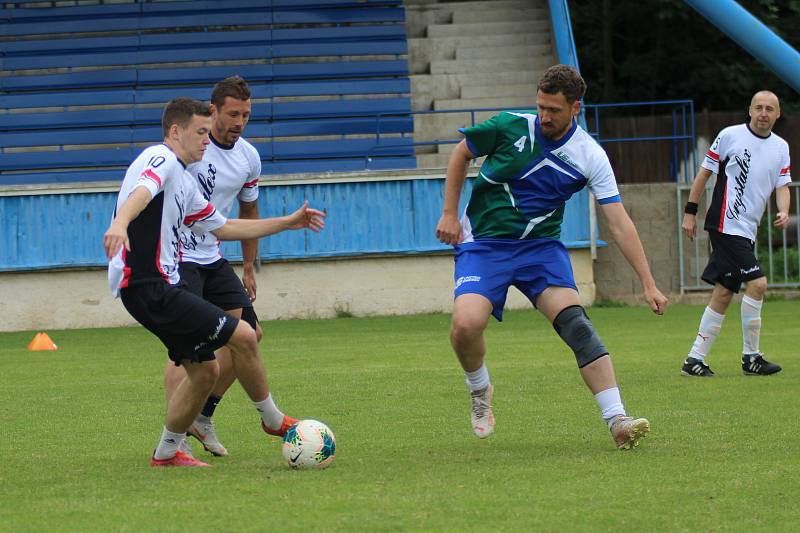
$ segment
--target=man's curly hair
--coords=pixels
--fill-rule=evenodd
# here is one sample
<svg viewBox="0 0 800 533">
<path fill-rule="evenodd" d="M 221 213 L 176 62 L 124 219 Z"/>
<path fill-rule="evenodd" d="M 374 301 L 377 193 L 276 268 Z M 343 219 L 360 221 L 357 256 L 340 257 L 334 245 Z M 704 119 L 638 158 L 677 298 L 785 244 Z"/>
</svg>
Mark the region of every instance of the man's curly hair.
<svg viewBox="0 0 800 533">
<path fill-rule="evenodd" d="M 570 66 L 562 64 L 558 64 L 550 67 L 544 71 L 538 83 L 537 88 L 540 91 L 547 94 L 556 94 L 560 92 L 564 95 L 568 103 L 572 103 L 583 98 L 587 88 L 587 85 L 577 70 Z"/>
</svg>

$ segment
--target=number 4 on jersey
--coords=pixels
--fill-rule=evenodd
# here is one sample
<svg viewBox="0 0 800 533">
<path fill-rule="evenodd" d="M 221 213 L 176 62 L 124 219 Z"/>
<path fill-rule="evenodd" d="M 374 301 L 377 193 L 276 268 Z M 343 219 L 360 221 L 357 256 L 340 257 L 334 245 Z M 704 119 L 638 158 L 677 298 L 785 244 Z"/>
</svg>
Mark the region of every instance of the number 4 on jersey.
<svg viewBox="0 0 800 533">
<path fill-rule="evenodd" d="M 527 141 L 527 136 L 522 136 L 514 143 L 513 143 L 516 148 L 517 146 L 518 152 L 522 152 L 524 150 L 526 139 Z"/>
</svg>

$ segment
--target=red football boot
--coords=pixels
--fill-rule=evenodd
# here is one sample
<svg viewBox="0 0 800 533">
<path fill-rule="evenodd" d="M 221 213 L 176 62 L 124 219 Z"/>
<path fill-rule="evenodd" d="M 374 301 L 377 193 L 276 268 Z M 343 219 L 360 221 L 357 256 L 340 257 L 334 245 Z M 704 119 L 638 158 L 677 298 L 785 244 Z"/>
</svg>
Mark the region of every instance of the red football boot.
<svg viewBox="0 0 800 533">
<path fill-rule="evenodd" d="M 181 451 L 177 451 L 174 457 L 167 459 L 157 459 L 153 456 L 150 461 L 150 467 L 166 467 L 170 466 L 187 467 L 210 467 L 211 465 L 198 460 L 191 456 Z"/>
<path fill-rule="evenodd" d="M 262 421 L 261 425 L 263 430 L 270 435 L 281 437 L 285 435 L 289 428 L 298 422 L 298 419 L 292 418 L 286 415 L 284 415 L 280 428 L 276 429 L 271 429 Z"/>
</svg>

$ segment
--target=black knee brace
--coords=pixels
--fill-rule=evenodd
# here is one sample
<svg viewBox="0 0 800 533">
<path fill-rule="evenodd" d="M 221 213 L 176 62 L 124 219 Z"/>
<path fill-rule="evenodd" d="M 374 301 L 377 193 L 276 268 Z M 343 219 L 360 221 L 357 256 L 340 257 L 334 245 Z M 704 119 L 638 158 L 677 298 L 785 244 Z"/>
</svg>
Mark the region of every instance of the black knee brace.
<svg viewBox="0 0 800 533">
<path fill-rule="evenodd" d="M 579 368 L 586 366 L 604 355 L 609 353 L 600 340 L 591 322 L 582 307 L 578 305 L 573 305 L 562 310 L 555 318 L 553 325 L 559 335 L 574 352 Z"/>
</svg>

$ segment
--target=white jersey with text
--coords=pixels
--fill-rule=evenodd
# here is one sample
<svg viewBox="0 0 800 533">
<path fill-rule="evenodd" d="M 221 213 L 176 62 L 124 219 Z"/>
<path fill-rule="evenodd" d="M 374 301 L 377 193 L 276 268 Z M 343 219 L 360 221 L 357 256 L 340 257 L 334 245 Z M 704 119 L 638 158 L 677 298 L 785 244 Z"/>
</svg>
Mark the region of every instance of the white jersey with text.
<svg viewBox="0 0 800 533">
<path fill-rule="evenodd" d="M 724 128 L 719 134 L 707 152 L 702 167 L 718 175 L 704 225 L 705 229 L 755 240 L 756 230 L 773 190 L 791 182 L 789 148 L 786 141 L 774 133 L 762 138 L 750 129 L 748 123 Z"/>
<path fill-rule="evenodd" d="M 183 242 L 192 231 L 200 234 L 217 229 L 225 224 L 226 220 L 200 192 L 183 164 L 165 144 L 159 144 L 145 149 L 128 168 L 117 199 L 114 216 L 136 188 L 144 187 L 150 192 L 152 199 L 145 208 L 129 225 L 127 230 L 130 244 L 130 252 L 123 247 L 109 262 L 108 279 L 113 296 L 118 297 L 120 289 L 139 283 L 163 280 L 170 284 L 176 284 L 179 280 L 178 267 Z"/>
<path fill-rule="evenodd" d="M 187 170 L 196 181 L 203 196 L 213 204 L 223 216 L 227 217 L 235 199 L 244 202 L 255 202 L 258 198 L 258 182 L 261 171 L 261 162 L 257 150 L 246 139 L 240 138 L 232 146 L 222 145 L 211 136 L 211 143 L 208 147 L 202 160 L 189 166 Z M 211 232 L 200 235 L 191 234 L 183 243 L 184 248 L 181 260 L 202 264 L 210 264 L 221 258 L 220 242 Z"/>
</svg>

